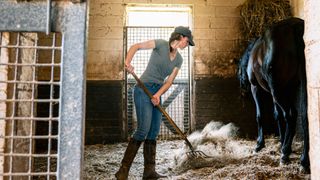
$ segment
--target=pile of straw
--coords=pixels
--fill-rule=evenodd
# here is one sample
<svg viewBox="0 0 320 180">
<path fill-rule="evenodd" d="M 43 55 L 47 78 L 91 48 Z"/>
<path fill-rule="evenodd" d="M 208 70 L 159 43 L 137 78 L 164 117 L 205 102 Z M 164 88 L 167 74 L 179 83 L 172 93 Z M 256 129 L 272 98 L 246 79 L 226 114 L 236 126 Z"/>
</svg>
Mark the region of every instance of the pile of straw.
<svg viewBox="0 0 320 180">
<path fill-rule="evenodd" d="M 240 10 L 241 21 L 240 28 L 242 35 L 245 41 L 250 41 L 250 40 L 259 36 L 263 33 L 266 28 L 274 23 L 292 16 L 292 13 L 290 3 L 288 0 L 246 0 L 243 4 L 239 6 Z"/>
</svg>

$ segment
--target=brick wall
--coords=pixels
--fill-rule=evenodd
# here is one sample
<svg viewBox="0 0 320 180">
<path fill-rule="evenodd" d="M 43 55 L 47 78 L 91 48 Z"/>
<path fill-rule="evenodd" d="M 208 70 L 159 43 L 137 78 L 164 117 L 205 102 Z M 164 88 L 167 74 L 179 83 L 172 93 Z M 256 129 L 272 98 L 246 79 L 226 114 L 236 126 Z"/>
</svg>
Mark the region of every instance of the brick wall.
<svg viewBox="0 0 320 180">
<path fill-rule="evenodd" d="M 244 0 L 153 0 L 113 0 L 109 1 L 97 0 L 90 1 L 89 36 L 87 75 L 87 79 L 92 80 L 120 80 L 124 78 L 123 75 L 122 63 L 123 57 L 123 30 L 125 19 L 125 8 L 127 3 L 156 4 L 179 4 L 190 5 L 193 9 L 193 31 L 196 44 L 193 55 L 194 63 L 194 71 L 195 77 L 220 76 L 227 77 L 234 76 L 236 67 L 233 63 L 233 59 L 239 57 L 239 34 L 238 30 L 239 14 L 237 6 L 244 2 Z"/>
<path fill-rule="evenodd" d="M 239 57 L 239 11 L 237 8 L 245 0 L 234 0 L 230 1 L 218 0 L 211 0 L 207 1 L 200 1 L 203 3 L 194 3 L 194 34 L 197 45 L 194 49 L 194 70 L 195 78 L 202 77 L 219 76 L 228 77 L 234 76 L 236 67 L 232 60 Z"/>
<path fill-rule="evenodd" d="M 239 81 L 235 78 L 228 78 L 210 77 L 196 80 L 195 91 L 195 118 L 194 125 L 195 129 L 203 129 L 208 122 L 213 121 L 219 121 L 225 124 L 232 122 L 239 128 L 239 136 L 241 137 L 256 138 L 257 134 L 257 124 L 255 118 L 255 105 L 251 93 L 246 97 L 241 97 L 239 90 Z M 265 99 L 262 111 L 264 114 L 263 118 L 264 128 L 265 135 L 277 134 L 277 128 L 275 120 L 273 120 L 273 106 L 270 94 L 264 92 L 263 97 Z"/>
<path fill-rule="evenodd" d="M 122 52 L 123 54 L 123 30 L 124 20 L 125 6 L 123 0 L 113 0 L 109 1 L 99 0 L 90 1 L 89 20 L 89 33 L 88 52 L 87 75 L 87 80 L 118 80 L 123 79 L 123 67 L 122 63 L 123 59 Z"/>
</svg>

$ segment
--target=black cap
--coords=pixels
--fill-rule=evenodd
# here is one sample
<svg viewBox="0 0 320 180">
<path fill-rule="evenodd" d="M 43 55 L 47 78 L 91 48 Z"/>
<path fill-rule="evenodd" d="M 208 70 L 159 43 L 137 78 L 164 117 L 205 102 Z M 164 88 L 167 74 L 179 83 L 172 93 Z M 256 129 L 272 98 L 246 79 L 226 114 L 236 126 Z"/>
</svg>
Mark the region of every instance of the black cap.
<svg viewBox="0 0 320 180">
<path fill-rule="evenodd" d="M 179 26 L 175 28 L 174 32 L 178 33 L 184 36 L 188 37 L 189 41 L 189 45 L 192 46 L 196 45 L 195 44 L 193 41 L 193 37 L 191 32 L 188 27 L 180 26 Z"/>
</svg>

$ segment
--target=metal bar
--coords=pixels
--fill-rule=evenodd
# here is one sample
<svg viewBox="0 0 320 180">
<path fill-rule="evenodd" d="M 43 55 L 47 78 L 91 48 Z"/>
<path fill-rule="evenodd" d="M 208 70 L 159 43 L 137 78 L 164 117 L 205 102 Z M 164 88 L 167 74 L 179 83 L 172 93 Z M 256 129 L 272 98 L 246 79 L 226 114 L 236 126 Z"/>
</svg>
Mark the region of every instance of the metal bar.
<svg viewBox="0 0 320 180">
<path fill-rule="evenodd" d="M 174 30 L 175 26 L 164 26 L 166 27 L 162 26 L 127 26 L 124 28 L 130 29 L 134 28 L 143 29 L 150 29 L 148 28 L 155 29 L 170 29 Z"/>
<path fill-rule="evenodd" d="M 46 139 L 50 138 L 57 139 L 58 137 L 58 135 L 41 136 L 40 136 L 35 135 L 33 136 L 13 136 L 15 137 L 7 136 L 0 136 L 1 138 L 10 139 L 24 139 L 28 138 L 41 139 Z"/>
<path fill-rule="evenodd" d="M 15 156 L 24 157 L 28 157 L 31 155 L 29 154 L 13 153 L 4 153 L 0 155 L 9 156 Z M 56 154 L 46 155 L 48 154 L 32 154 L 32 157 L 50 157 L 55 158 L 59 156 Z"/>
<path fill-rule="evenodd" d="M 84 1 L 82 0 L 71 0 L 73 4 L 74 3 L 80 3 Z"/>
<path fill-rule="evenodd" d="M 12 120 L 11 127 L 11 137 L 14 137 L 15 127 L 15 120 Z M 9 169 L 9 173 L 13 173 L 13 158 L 14 157 L 10 156 L 10 162 Z M 14 101 L 12 104 L 12 112 L 11 117 L 15 117 L 15 114 L 16 104 Z M 13 100 L 17 99 L 16 98 L 16 84 L 14 84 L 13 87 Z M 16 54 L 15 61 L 16 65 L 18 63 L 19 55 L 19 49 L 17 49 Z M 14 81 L 17 81 L 17 71 L 18 71 L 16 66 L 15 65 L 14 74 Z M 12 138 L 11 142 L 10 151 L 12 153 L 14 147 L 14 143 Z M 20 33 L 18 33 L 17 38 L 17 43 L 19 46 L 20 42 Z M 10 180 L 12 180 L 12 177 L 9 177 Z"/>
<path fill-rule="evenodd" d="M 59 117 L 53 118 L 54 117 L 50 118 L 44 117 L 43 118 L 39 117 L 5 117 L 4 120 L 28 120 L 43 121 L 50 121 L 48 120 L 54 121 L 58 121 L 59 119 Z"/>
<path fill-rule="evenodd" d="M 34 139 L 30 138 L 29 150 L 29 154 L 32 155 L 33 153 L 33 140 Z M 30 124 L 30 133 L 33 137 L 34 133 L 34 121 L 31 121 Z M 35 84 L 32 84 L 32 86 L 31 99 L 34 100 L 35 98 Z M 34 67 L 32 67 L 32 80 L 35 81 L 36 79 L 36 68 Z M 32 158 L 33 157 L 29 156 L 29 166 L 28 173 L 31 173 L 32 167 Z M 31 104 L 31 116 L 29 117 L 34 117 L 34 110 L 35 112 L 34 105 L 34 101 L 32 101 Z M 37 59 L 37 49 L 34 49 L 33 63 L 36 63 Z M 36 47 L 38 44 L 38 34 L 36 34 L 35 45 Z M 31 176 L 29 176 L 28 179 L 31 180 Z"/>
<path fill-rule="evenodd" d="M 4 100 L 0 99 L 0 102 L 34 102 L 47 103 L 52 102 L 59 103 L 59 99 L 49 100 L 51 99 L 35 99 L 37 100 L 29 99 L 6 99 Z"/>
<path fill-rule="evenodd" d="M 43 63 L 39 64 L 33 63 L 21 63 L 17 64 L 13 63 L 0 63 L 0 67 L 2 65 L 17 66 L 31 66 L 40 67 L 44 67 L 55 66 L 59 67 L 62 65 L 59 63 L 55 64 Z"/>
<path fill-rule="evenodd" d="M 183 85 L 179 84 L 178 87 L 175 88 L 167 98 L 167 100 L 162 103 L 162 107 L 165 109 L 173 102 L 182 91 L 183 90 L 185 85 Z M 167 118 L 164 116 L 162 116 L 162 121 L 167 128 L 174 134 L 176 134 L 176 133 L 175 129 L 171 126 L 170 122 L 168 122 Z"/>
<path fill-rule="evenodd" d="M 60 82 L 56 82 L 42 81 L 34 81 L 36 82 L 30 81 L 21 81 L 10 80 L 6 81 L 0 81 L 0 85 L 1 83 L 14 84 L 18 83 L 21 84 L 30 84 L 45 85 L 52 85 L 50 84 L 55 85 L 60 85 Z"/>
<path fill-rule="evenodd" d="M 48 175 L 46 174 L 52 175 L 56 175 L 56 173 L 54 172 L 32 172 L 30 173 L 16 173 L 12 174 L 10 173 L 6 173 L 0 174 L 0 176 L 5 176 L 3 177 L 8 176 L 11 178 L 13 177 L 11 176 L 33 176 Z"/>
<path fill-rule="evenodd" d="M 194 73 L 193 66 L 194 62 L 192 58 L 191 53 L 190 46 L 188 46 L 188 68 L 189 66 L 188 71 L 189 78 L 188 85 L 188 100 L 189 110 L 186 114 L 188 115 L 188 123 L 187 121 L 188 127 L 185 127 L 185 129 L 188 128 L 188 131 L 191 132 L 193 128 L 192 124 L 194 123 L 190 122 L 194 119 L 192 115 L 194 110 L 193 107 L 193 103 L 189 103 L 192 102 L 193 102 L 192 96 L 193 92 L 193 85 Z"/>
<path fill-rule="evenodd" d="M 61 50 L 62 49 L 61 47 L 57 47 L 43 46 L 37 46 L 39 47 L 34 46 L 30 46 L 24 45 L 25 46 L 17 45 L 0 45 L 1 48 L 16 48 L 31 49 L 36 49 L 49 50 L 53 49 L 57 50 Z"/>
<path fill-rule="evenodd" d="M 48 36 L 51 31 L 51 0 L 47 0 L 47 20 L 46 29 L 46 33 Z"/>
<path fill-rule="evenodd" d="M 131 127 L 132 127 L 132 113 L 130 112 L 134 112 L 132 110 L 130 111 L 127 109 L 132 109 L 133 105 L 133 103 L 128 103 L 133 101 L 128 100 L 133 96 L 127 95 L 131 92 L 132 93 L 133 91 L 130 87 L 128 83 L 128 76 L 123 76 L 124 80 L 123 82 L 122 95 L 122 108 L 123 110 L 122 115 L 123 119 L 119 122 L 120 131 L 121 139 L 126 139 L 127 136 L 128 138 L 128 133 L 130 129 L 128 128 Z M 127 46 L 128 40 L 127 32 L 128 30 L 127 28 L 123 28 L 123 40 L 124 38 L 123 45 L 123 57 L 126 57 L 127 52 L 126 48 L 127 50 L 128 44 Z M 124 61 L 121 61 L 121 67 L 124 67 Z M 123 69 L 123 74 L 126 74 L 125 69 Z"/>
<path fill-rule="evenodd" d="M 162 103 L 162 106 L 165 110 L 174 100 L 182 91 L 183 89 L 184 91 L 184 85 L 179 84 L 170 94 L 167 98 L 167 100 Z"/>
<path fill-rule="evenodd" d="M 52 108 L 53 104 L 54 103 L 50 102 L 49 109 L 49 118 L 52 118 L 53 111 Z M 51 162 L 50 164 L 51 159 L 50 156 L 47 160 L 47 172 L 50 172 L 51 166 Z M 54 99 L 53 95 L 54 87 L 51 83 L 50 88 L 50 100 Z M 52 65 L 54 64 L 55 56 L 55 51 L 54 49 L 52 50 L 51 63 Z M 55 66 L 51 66 L 51 80 L 49 81 L 54 81 L 54 67 Z M 49 138 L 48 141 L 48 154 L 52 153 L 51 152 L 51 138 Z M 52 132 L 52 121 L 49 121 L 49 130 L 48 135 L 51 136 Z M 56 42 L 56 35 L 54 32 L 53 37 L 52 47 L 53 46 L 55 46 Z M 50 177 L 51 176 L 47 175 L 47 179 L 50 179 Z"/>
<path fill-rule="evenodd" d="M 82 179 L 82 175 L 84 144 L 85 103 L 86 85 L 86 53 L 87 41 L 86 37 L 87 31 L 86 27 L 88 15 L 87 7 L 87 3 L 82 3 L 78 4 L 68 4 L 72 7 L 67 8 L 62 18 L 66 19 L 64 26 L 62 58 L 62 66 L 61 70 L 62 78 L 62 84 L 60 89 L 61 99 L 61 105 L 59 106 L 59 110 L 61 117 L 59 127 L 60 136 L 58 149 L 59 153 L 58 166 L 58 175 L 57 179 L 63 180 L 76 179 Z"/>
</svg>

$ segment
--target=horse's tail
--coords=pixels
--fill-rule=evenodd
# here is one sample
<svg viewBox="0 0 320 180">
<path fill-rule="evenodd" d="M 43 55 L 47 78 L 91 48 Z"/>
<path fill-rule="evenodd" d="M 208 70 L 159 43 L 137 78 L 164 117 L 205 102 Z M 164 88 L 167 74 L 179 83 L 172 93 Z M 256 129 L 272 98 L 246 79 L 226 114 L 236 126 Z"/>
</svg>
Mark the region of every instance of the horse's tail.
<svg viewBox="0 0 320 180">
<path fill-rule="evenodd" d="M 304 54 L 305 45 L 303 37 L 304 33 L 304 20 L 297 18 L 296 17 L 293 25 L 295 36 L 296 50 L 298 53 L 298 61 L 300 69 L 300 74 L 302 79 L 305 79 L 306 74 L 305 65 L 305 52 Z"/>
</svg>

